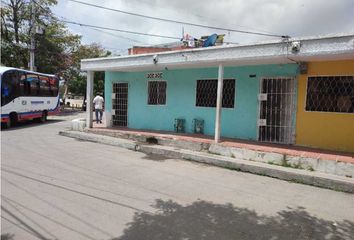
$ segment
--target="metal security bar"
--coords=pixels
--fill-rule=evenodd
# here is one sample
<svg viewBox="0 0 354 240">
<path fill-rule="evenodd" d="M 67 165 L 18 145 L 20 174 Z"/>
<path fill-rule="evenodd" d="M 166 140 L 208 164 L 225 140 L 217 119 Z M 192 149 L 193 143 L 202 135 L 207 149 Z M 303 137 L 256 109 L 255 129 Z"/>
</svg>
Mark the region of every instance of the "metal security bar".
<svg viewBox="0 0 354 240">
<path fill-rule="evenodd" d="M 315 76 L 308 78 L 307 90 L 306 105 L 306 110 L 309 111 L 332 112 L 349 113 L 354 113 L 354 76 Z"/>
<path fill-rule="evenodd" d="M 148 104 L 151 105 L 165 105 L 166 103 L 166 94 L 167 82 L 165 81 L 149 81 L 148 84 Z"/>
<path fill-rule="evenodd" d="M 213 80 L 197 80 L 196 97 L 196 106 L 203 107 L 216 107 L 217 97 L 217 80 L 211 79 Z M 224 79 L 223 82 L 223 92 L 222 107 L 225 108 L 234 108 L 235 96 L 235 79 Z"/>
<path fill-rule="evenodd" d="M 112 106 L 113 110 L 112 121 L 113 126 L 127 126 L 127 122 L 128 104 L 128 83 L 114 83 L 113 86 Z"/>
<path fill-rule="evenodd" d="M 260 105 L 259 119 L 258 124 L 259 128 L 258 137 L 259 141 L 267 142 L 291 144 L 294 142 L 292 121 L 294 110 L 295 82 L 293 78 L 265 78 L 261 80 L 261 85 L 259 97 Z"/>
</svg>

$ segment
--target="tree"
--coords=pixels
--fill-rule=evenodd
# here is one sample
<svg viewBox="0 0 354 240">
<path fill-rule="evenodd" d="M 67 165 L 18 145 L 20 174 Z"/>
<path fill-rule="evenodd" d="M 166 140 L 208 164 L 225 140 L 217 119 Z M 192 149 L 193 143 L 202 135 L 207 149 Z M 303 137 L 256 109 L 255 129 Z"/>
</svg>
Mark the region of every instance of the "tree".
<svg viewBox="0 0 354 240">
<path fill-rule="evenodd" d="M 103 47 L 96 43 L 88 45 L 80 45 L 78 49 L 72 53 L 72 64 L 69 70 L 70 70 L 72 79 L 70 79 L 68 86 L 68 91 L 75 95 L 86 95 L 86 74 L 82 73 L 80 70 L 81 59 L 92 58 L 105 57 L 111 55 L 111 52 L 104 49 Z M 94 79 L 94 88 L 95 94 L 98 92 L 103 92 L 104 84 L 104 72 L 95 72 Z"/>
<path fill-rule="evenodd" d="M 11 64 L 17 67 L 24 67 L 26 63 L 26 59 L 28 56 L 26 39 L 22 32 L 26 30 L 21 28 L 21 27 L 26 18 L 26 14 L 27 8 L 24 0 L 10 0 L 8 3 L 1 7 L 1 48 L 2 58 L 1 60 L 2 64 L 7 65 Z"/>
<path fill-rule="evenodd" d="M 56 74 L 65 80 L 65 93 L 69 91 L 74 94 L 81 95 L 85 95 L 86 89 L 86 75 L 80 71 L 81 59 L 109 56 L 111 53 L 98 44 L 81 45 L 81 36 L 70 33 L 64 24 L 59 21 L 51 11 L 50 7 L 57 4 L 57 0 L 36 0 L 34 5 L 35 9 L 35 19 L 36 25 L 44 28 L 44 33 L 35 35 L 36 44 L 35 51 L 35 63 L 38 72 Z M 31 1 L 19 0 L 8 0 L 8 2 L 1 7 L 1 34 L 2 36 L 1 49 L 2 56 L 1 61 L 2 65 L 26 69 L 28 67 L 31 30 L 33 27 L 31 24 L 32 8 Z M 103 91 L 103 86 L 104 72 L 95 73 L 95 90 L 99 91 Z"/>
<path fill-rule="evenodd" d="M 28 68 L 31 30 L 34 31 L 34 25 L 31 24 L 32 10 L 31 2 L 23 0 L 8 0 L 1 8 L 1 32 L 2 36 L 1 49 L 2 55 L 1 62 L 3 65 L 21 68 Z M 49 7 L 57 4 L 56 0 L 36 0 L 35 10 L 35 21 L 38 26 L 47 26 L 52 24 L 55 19 Z"/>
</svg>

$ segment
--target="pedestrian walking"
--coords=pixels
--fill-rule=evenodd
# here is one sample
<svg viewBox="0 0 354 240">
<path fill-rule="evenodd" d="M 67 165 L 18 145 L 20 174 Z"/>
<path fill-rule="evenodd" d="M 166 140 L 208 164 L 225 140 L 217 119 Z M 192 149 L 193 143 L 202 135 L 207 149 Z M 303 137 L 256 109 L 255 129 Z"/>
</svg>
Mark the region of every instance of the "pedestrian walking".
<svg viewBox="0 0 354 240">
<path fill-rule="evenodd" d="M 96 122 L 97 123 L 102 123 L 103 108 L 104 100 L 101 93 L 98 93 L 94 99 L 93 101 L 95 110 Z"/>
</svg>

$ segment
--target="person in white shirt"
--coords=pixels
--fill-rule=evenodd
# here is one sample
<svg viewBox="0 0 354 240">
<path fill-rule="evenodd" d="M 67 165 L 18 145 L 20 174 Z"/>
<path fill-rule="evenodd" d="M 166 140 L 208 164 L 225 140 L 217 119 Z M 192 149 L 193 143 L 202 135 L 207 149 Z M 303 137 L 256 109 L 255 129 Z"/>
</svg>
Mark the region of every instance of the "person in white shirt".
<svg viewBox="0 0 354 240">
<path fill-rule="evenodd" d="M 103 108 L 104 100 L 102 96 L 101 95 L 103 94 L 98 93 L 94 99 L 93 101 L 95 110 L 96 119 L 96 123 L 102 123 Z"/>
</svg>

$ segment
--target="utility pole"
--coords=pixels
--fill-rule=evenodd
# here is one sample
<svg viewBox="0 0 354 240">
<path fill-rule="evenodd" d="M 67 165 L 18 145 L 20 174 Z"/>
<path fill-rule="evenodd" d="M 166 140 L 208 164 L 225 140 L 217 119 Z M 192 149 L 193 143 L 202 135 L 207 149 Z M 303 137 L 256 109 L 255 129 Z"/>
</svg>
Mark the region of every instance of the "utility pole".
<svg viewBox="0 0 354 240">
<path fill-rule="evenodd" d="M 31 38 L 30 55 L 30 71 L 35 71 L 35 35 L 36 30 L 35 27 L 35 1 L 33 0 L 31 2 L 31 29 L 30 34 Z"/>
</svg>

